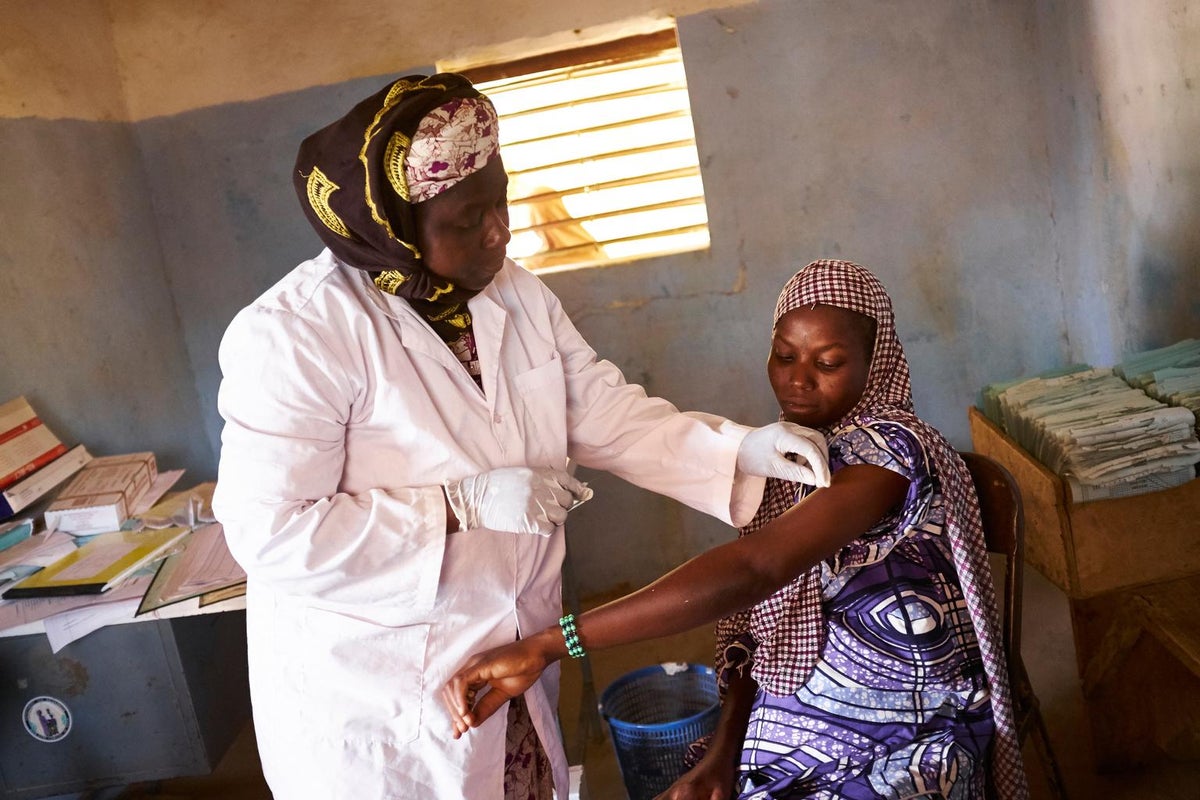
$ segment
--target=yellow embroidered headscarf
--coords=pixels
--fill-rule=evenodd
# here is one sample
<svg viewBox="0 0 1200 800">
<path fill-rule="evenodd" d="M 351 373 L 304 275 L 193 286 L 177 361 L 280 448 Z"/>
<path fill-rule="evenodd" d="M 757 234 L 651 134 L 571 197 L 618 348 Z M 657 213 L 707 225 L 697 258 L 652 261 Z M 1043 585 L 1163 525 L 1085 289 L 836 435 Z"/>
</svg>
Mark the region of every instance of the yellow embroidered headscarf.
<svg viewBox="0 0 1200 800">
<path fill-rule="evenodd" d="M 343 262 L 371 273 L 379 289 L 407 299 L 445 341 L 452 341 L 471 325 L 466 303 L 476 292 L 458 286 L 426 270 L 417 245 L 413 206 L 446 190 L 483 167 L 498 153 L 496 114 L 492 104 L 462 76 L 450 72 L 429 76 L 413 75 L 396 80 L 356 105 L 349 113 L 303 140 L 292 179 L 306 216 L 325 245 Z"/>
</svg>

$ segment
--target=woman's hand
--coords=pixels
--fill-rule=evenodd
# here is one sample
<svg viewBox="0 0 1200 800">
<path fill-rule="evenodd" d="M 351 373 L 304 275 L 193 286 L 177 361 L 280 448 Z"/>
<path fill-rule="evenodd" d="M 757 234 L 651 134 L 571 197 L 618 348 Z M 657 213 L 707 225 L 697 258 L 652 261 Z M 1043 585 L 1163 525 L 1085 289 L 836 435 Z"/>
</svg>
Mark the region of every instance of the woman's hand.
<svg viewBox="0 0 1200 800">
<path fill-rule="evenodd" d="M 444 483 L 444 490 L 450 513 L 457 519 L 462 530 L 481 528 L 523 534 L 549 536 L 565 521 L 568 510 L 578 503 L 591 497 L 591 489 L 563 469 L 548 467 L 531 467 L 517 466 L 499 468 Z M 447 530 L 456 530 L 451 523 Z"/>
<path fill-rule="evenodd" d="M 695 767 L 682 775 L 667 791 L 659 795 L 655 800 L 732 800 L 737 794 L 736 784 L 740 758 L 750 714 L 758 687 L 751 675 L 748 663 L 740 669 L 732 668 L 722 704 L 720 718 L 712 734 L 694 743 L 688 755 L 694 758 L 693 752 L 703 753 Z"/>
<path fill-rule="evenodd" d="M 747 474 L 781 479 L 821 487 L 829 487 L 831 478 L 828 462 L 828 446 L 824 436 L 818 431 L 785 421 L 780 421 L 750 431 L 742 441 L 737 456 L 737 469 Z"/>
<path fill-rule="evenodd" d="M 736 768 L 731 760 L 712 758 L 706 755 L 697 765 L 679 778 L 664 792 L 658 795 L 654 800 L 730 800 L 735 797 Z"/>
<path fill-rule="evenodd" d="M 458 739 L 471 728 L 478 727 L 511 699 L 523 693 L 534 684 L 546 667 L 560 656 L 555 653 L 547 630 L 525 639 L 476 654 L 470 658 L 450 679 L 442 690 L 442 698 L 452 718 L 453 738 Z"/>
</svg>

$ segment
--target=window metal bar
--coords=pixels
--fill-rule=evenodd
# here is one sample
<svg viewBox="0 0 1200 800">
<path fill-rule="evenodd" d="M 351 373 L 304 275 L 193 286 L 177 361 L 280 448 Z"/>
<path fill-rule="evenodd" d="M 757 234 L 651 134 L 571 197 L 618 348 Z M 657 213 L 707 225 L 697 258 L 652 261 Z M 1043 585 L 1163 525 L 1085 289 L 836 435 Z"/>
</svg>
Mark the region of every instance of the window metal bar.
<svg viewBox="0 0 1200 800">
<path fill-rule="evenodd" d="M 674 28 L 665 28 L 655 32 L 628 37 L 616 41 L 584 46 L 548 54 L 538 55 L 501 64 L 462 68 L 454 70 L 469 78 L 473 84 L 505 80 L 553 70 L 570 69 L 577 65 L 586 65 L 598 62 L 621 62 L 645 57 L 649 55 L 678 47 L 678 41 Z"/>
<path fill-rule="evenodd" d="M 603 219 L 658 210 L 703 204 L 704 200 L 703 196 L 693 196 L 674 200 L 633 207 L 624 207 L 608 211 L 561 220 L 553 220 L 525 227 L 513 228 L 509 231 L 514 234 L 559 228 L 582 222 L 594 221 Z M 551 197 L 555 194 L 544 194 L 543 197 Z"/>
<path fill-rule="evenodd" d="M 632 185 L 636 185 L 696 176 L 700 174 L 698 165 L 617 179 L 596 183 L 576 186 L 532 195 L 512 201 L 508 204 L 513 205 L 558 197 Z"/>
<path fill-rule="evenodd" d="M 559 133 L 540 136 L 519 140 L 506 140 L 502 143 L 502 147 L 509 147 L 549 141 L 590 133 L 632 127 L 640 124 L 684 117 L 690 118 L 690 113 L 687 109 L 637 118 Z"/>
<path fill-rule="evenodd" d="M 511 111 L 504 114 L 505 119 L 510 119 L 566 109 L 585 107 L 589 105 L 637 97 L 643 97 L 686 90 L 686 84 L 681 82 L 669 82 L 656 84 L 622 91 L 590 96 L 580 96 L 567 101 L 529 108 L 519 111 Z"/>
<path fill-rule="evenodd" d="M 602 240 L 598 243 L 602 246 L 611 244 L 638 241 L 676 235 L 699 232 L 705 232 L 709 229 L 706 223 L 687 226 L 622 237 Z"/>
<path fill-rule="evenodd" d="M 640 241 L 690 233 L 705 232 L 709 229 L 706 223 L 673 228 L 622 237 L 599 240 L 596 242 L 602 247 L 613 244 Z M 557 248 L 541 252 L 559 252 L 572 248 Z M 572 247 L 586 247 L 591 245 L 573 245 Z"/>
<path fill-rule="evenodd" d="M 575 165 L 586 164 L 627 156 L 693 146 L 693 139 L 682 139 L 657 144 L 619 150 L 607 151 L 567 160 L 534 166 L 521 170 L 508 170 L 509 177 L 521 177 L 542 171 Z"/>
</svg>

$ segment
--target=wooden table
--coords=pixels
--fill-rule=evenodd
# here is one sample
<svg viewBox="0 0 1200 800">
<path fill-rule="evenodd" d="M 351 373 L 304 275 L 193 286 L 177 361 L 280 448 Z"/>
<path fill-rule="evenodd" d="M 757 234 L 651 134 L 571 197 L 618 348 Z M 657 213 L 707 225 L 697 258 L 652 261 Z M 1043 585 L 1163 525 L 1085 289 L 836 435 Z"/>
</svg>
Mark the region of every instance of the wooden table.
<svg viewBox="0 0 1200 800">
<path fill-rule="evenodd" d="M 1200 479 L 1176 488 L 1137 496 L 1073 503 L 1067 485 L 1026 452 L 974 406 L 968 410 L 974 450 L 996 459 L 1012 472 L 1022 492 L 1026 524 L 1026 561 L 1062 590 L 1069 600 L 1077 658 L 1097 770 L 1110 770 L 1142 765 L 1164 757 L 1200 761 Z"/>
</svg>

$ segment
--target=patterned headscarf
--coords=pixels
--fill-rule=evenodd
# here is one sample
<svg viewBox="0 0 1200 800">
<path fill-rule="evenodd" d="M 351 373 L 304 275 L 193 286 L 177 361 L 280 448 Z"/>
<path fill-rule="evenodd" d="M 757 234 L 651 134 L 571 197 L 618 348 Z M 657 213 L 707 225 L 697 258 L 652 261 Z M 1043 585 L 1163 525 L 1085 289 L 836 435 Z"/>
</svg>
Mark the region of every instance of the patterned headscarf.
<svg viewBox="0 0 1200 800">
<path fill-rule="evenodd" d="M 914 415 L 909 368 L 896 332 L 891 301 L 881 282 L 865 268 L 847 261 L 821 260 L 807 265 L 785 285 L 776 304 L 774 323 L 791 310 L 820 304 L 848 309 L 876 320 L 874 351 L 863 395 L 850 412 L 824 432 L 829 438 L 866 417 L 897 422 L 915 433 L 930 459 L 945 502 L 945 530 L 968 610 L 973 621 L 990 688 L 996 735 L 993 753 L 993 780 L 1003 799 L 1028 797 L 1013 716 L 1009 678 L 996 609 L 992 577 L 972 481 L 960 457 L 938 431 Z M 754 656 L 753 676 L 765 690 L 779 696 L 795 693 L 805 683 L 819 658 L 824 638 L 819 564 L 750 611 L 750 630 L 760 645 Z M 759 528 L 794 504 L 796 485 L 774 480 L 769 482 L 760 512 L 742 534 Z"/>
<path fill-rule="evenodd" d="M 492 103 L 459 74 L 442 73 L 431 76 L 412 75 L 396 80 L 356 105 L 347 115 L 307 137 L 301 144 L 292 179 L 306 217 L 326 246 L 344 263 L 372 273 L 379 289 L 407 299 L 445 341 L 453 341 L 471 325 L 466 303 L 475 293 L 427 271 L 417 245 L 413 206 L 445 191 L 488 164 L 498 154 L 497 119 Z"/>
</svg>

